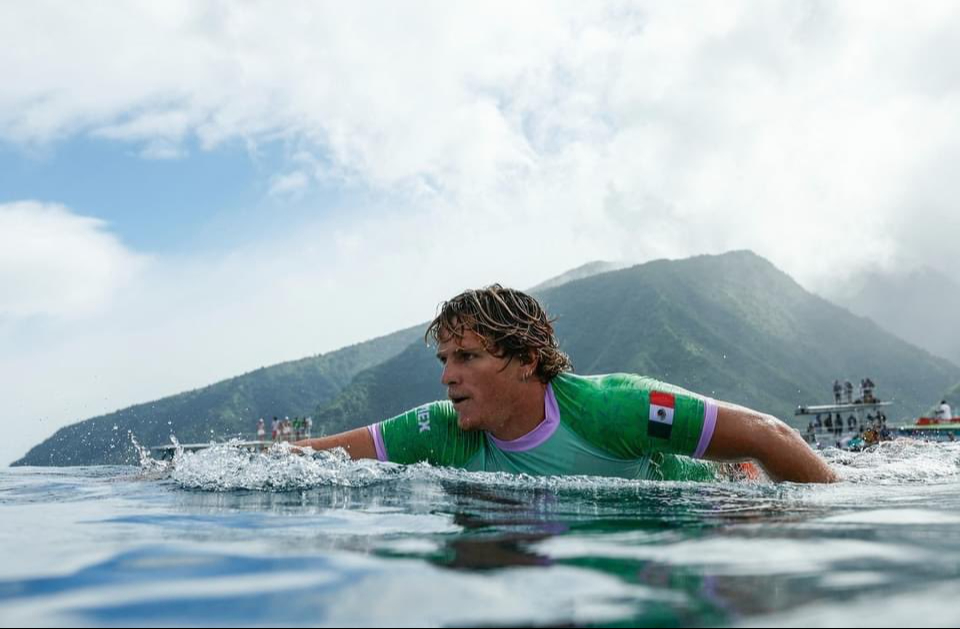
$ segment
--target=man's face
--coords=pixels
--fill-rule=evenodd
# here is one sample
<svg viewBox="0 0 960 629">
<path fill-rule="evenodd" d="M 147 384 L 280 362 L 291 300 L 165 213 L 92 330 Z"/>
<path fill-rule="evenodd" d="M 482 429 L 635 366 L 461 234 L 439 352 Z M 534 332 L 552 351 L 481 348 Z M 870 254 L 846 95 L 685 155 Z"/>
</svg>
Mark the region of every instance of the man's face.
<svg viewBox="0 0 960 629">
<path fill-rule="evenodd" d="M 531 371 L 530 365 L 523 365 L 516 359 L 511 361 L 493 355 L 486 349 L 482 337 L 471 331 L 466 331 L 461 339 L 448 335 L 440 335 L 437 356 L 443 366 L 441 381 L 447 388 L 448 394 L 458 414 L 458 424 L 462 430 L 482 430 L 495 431 L 511 418 L 515 407 L 523 392 L 522 373 Z"/>
</svg>

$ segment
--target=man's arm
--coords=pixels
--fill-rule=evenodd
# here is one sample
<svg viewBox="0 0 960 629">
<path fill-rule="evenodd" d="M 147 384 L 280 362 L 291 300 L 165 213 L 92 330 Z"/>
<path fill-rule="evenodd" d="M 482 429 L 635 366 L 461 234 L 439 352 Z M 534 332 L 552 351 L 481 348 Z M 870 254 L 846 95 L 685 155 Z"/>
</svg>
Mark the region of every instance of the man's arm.
<svg viewBox="0 0 960 629">
<path fill-rule="evenodd" d="M 367 428 L 364 427 L 325 437 L 297 441 L 294 445 L 298 447 L 310 447 L 316 450 L 326 450 L 338 447 L 342 447 L 348 452 L 352 459 L 369 458 L 376 459 L 377 455 L 374 440 Z"/>
<path fill-rule="evenodd" d="M 758 461 L 772 480 L 817 483 L 837 482 L 838 477 L 822 458 L 816 454 L 797 432 L 775 417 L 757 412 L 747 408 L 719 401 L 716 426 L 710 443 L 704 455 L 706 459 L 727 461 L 751 458 Z"/>
</svg>

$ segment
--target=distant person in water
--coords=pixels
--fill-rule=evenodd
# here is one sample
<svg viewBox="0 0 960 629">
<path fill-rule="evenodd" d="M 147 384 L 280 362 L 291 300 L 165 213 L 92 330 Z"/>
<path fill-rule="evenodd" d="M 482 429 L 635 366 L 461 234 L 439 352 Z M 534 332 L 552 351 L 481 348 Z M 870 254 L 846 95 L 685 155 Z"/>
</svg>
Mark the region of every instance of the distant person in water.
<svg viewBox="0 0 960 629">
<path fill-rule="evenodd" d="M 539 475 L 590 475 L 673 480 L 705 480 L 716 478 L 723 467 L 713 462 L 758 461 L 771 479 L 801 482 L 835 482 L 836 475 L 795 430 L 769 415 L 730 403 L 715 400 L 648 377 L 625 373 L 589 376 L 573 375 L 570 360 L 559 348 L 551 321 L 535 299 L 521 292 L 496 285 L 477 290 L 469 290 L 444 303 L 424 335 L 435 347 L 448 400 L 428 403 L 385 421 L 327 437 L 300 441 L 295 445 L 317 449 L 342 447 L 354 458 L 372 458 L 401 463 L 425 462 L 477 471 L 501 471 Z"/>
</svg>

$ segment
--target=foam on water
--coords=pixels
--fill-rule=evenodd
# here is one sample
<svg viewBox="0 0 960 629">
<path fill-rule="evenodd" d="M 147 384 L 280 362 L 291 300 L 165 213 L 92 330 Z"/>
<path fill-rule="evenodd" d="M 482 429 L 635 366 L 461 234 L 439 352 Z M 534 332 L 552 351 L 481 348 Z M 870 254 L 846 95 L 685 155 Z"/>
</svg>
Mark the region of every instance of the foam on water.
<svg viewBox="0 0 960 629">
<path fill-rule="evenodd" d="M 901 438 L 885 442 L 862 452 L 848 452 L 832 448 L 823 451 L 826 460 L 840 473 L 842 480 L 857 484 L 886 485 L 941 483 L 952 483 L 960 480 L 960 443 L 931 442 L 907 438 Z"/>
<path fill-rule="evenodd" d="M 494 472 L 470 472 L 421 464 L 405 466 L 371 460 L 354 460 L 342 449 L 318 452 L 297 449 L 285 443 L 274 444 L 265 451 L 249 451 L 233 441 L 194 452 L 177 451 L 172 462 L 156 461 L 133 440 L 139 451 L 141 472 L 151 477 L 167 475 L 184 488 L 211 491 L 293 491 L 328 486 L 361 487 L 387 482 L 418 480 L 475 484 L 488 487 L 549 490 L 559 492 L 628 491 L 657 484 L 646 481 L 582 476 L 542 477 Z M 899 438 L 863 452 L 849 452 L 833 449 L 823 450 L 823 455 L 840 476 L 842 482 L 854 485 L 885 486 L 924 485 L 957 482 L 960 478 L 960 443 L 945 444 Z M 728 492 L 731 485 L 741 488 L 735 493 L 753 494 L 770 490 L 770 482 L 725 482 L 710 485 Z M 690 483 L 666 483 L 670 485 L 686 485 Z"/>
</svg>

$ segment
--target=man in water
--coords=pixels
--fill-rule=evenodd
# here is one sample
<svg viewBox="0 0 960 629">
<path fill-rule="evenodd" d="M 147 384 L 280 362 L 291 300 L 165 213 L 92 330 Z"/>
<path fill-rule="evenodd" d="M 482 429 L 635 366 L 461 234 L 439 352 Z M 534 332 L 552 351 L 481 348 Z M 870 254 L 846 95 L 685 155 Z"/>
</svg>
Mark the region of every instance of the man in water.
<svg viewBox="0 0 960 629">
<path fill-rule="evenodd" d="M 342 447 L 354 458 L 373 458 L 400 463 L 424 462 L 476 471 L 501 471 L 539 475 L 592 475 L 665 480 L 705 480 L 717 477 L 718 465 L 696 459 L 724 462 L 757 461 L 774 481 L 834 482 L 837 476 L 794 430 L 775 417 L 730 403 L 720 402 L 647 377 L 630 374 L 574 376 L 568 357 L 559 349 L 551 321 L 534 297 L 495 285 L 479 290 L 469 290 L 444 303 L 424 336 L 435 343 L 449 400 L 430 403 L 379 423 L 327 437 L 300 441 L 295 445 L 319 450 Z"/>
</svg>

